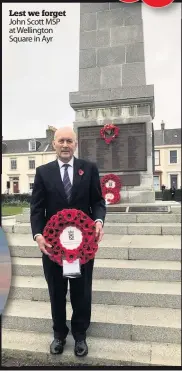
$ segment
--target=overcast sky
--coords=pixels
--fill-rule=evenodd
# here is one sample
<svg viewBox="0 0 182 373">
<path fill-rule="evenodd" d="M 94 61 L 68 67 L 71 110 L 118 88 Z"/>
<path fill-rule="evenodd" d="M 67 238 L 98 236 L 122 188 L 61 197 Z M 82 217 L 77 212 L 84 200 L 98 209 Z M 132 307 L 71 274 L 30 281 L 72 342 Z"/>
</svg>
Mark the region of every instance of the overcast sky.
<svg viewBox="0 0 182 373">
<path fill-rule="evenodd" d="M 45 132 L 48 125 L 59 126 L 71 124 L 74 120 L 75 114 L 69 104 L 69 92 L 78 91 L 79 49 L 79 20 L 80 4 L 67 3 L 3 3 L 3 139 L 10 139 L 41 137 L 45 137 Z M 155 129 L 159 129 L 161 120 L 165 120 L 166 128 L 175 128 L 181 126 L 181 27 L 181 4 L 172 4 L 166 8 L 154 9 L 147 5 L 142 5 L 143 9 L 146 74 L 147 84 L 154 84 L 156 115 L 154 121 Z M 17 44 L 9 42 L 9 8 L 14 11 L 27 10 L 66 10 L 67 16 L 62 18 L 60 24 L 54 28 L 54 37 L 53 42 L 48 44 L 42 43 Z"/>
</svg>

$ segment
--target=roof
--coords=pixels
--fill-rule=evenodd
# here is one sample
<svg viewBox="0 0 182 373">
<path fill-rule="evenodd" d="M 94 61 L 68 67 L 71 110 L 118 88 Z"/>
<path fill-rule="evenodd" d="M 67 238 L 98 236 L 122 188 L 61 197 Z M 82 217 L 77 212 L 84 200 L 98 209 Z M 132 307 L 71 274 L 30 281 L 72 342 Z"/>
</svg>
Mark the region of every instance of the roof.
<svg viewBox="0 0 182 373">
<path fill-rule="evenodd" d="M 177 128 L 175 129 L 154 130 L 154 146 L 169 145 L 181 145 L 181 128 Z"/>
<path fill-rule="evenodd" d="M 27 153 L 34 153 L 33 151 L 29 151 L 29 141 L 32 139 L 20 139 L 18 140 L 3 140 L 2 145 L 2 154 L 6 154 Z M 36 152 L 47 152 L 54 151 L 53 146 L 52 148 L 52 143 L 49 142 L 47 138 L 38 138 L 37 140 L 36 138 L 37 148 Z"/>
</svg>

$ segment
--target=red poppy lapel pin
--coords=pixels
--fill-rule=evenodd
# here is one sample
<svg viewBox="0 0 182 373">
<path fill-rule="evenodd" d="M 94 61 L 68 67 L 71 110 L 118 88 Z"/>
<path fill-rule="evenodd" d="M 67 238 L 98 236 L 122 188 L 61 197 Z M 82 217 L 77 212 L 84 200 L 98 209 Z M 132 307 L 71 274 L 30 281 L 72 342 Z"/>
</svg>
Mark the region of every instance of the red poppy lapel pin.
<svg viewBox="0 0 182 373">
<path fill-rule="evenodd" d="M 80 168 L 78 172 L 81 177 L 84 173 L 85 172 L 81 169 Z"/>
</svg>

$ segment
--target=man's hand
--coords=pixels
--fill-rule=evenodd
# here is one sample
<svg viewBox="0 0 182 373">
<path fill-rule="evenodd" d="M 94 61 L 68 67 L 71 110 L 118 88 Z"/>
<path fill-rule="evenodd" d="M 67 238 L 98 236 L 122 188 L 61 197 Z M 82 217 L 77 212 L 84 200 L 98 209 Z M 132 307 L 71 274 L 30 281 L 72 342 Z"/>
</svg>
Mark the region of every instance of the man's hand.
<svg viewBox="0 0 182 373">
<path fill-rule="evenodd" d="M 38 245 L 40 250 L 46 255 L 51 255 L 47 252 L 46 247 L 47 247 L 51 248 L 52 246 L 46 242 L 44 237 L 42 236 L 44 235 L 39 235 L 36 237 L 36 241 Z"/>
<path fill-rule="evenodd" d="M 98 237 L 98 244 L 102 239 L 104 234 L 103 227 L 101 222 L 98 221 L 95 223 L 96 227 L 96 237 Z"/>
</svg>

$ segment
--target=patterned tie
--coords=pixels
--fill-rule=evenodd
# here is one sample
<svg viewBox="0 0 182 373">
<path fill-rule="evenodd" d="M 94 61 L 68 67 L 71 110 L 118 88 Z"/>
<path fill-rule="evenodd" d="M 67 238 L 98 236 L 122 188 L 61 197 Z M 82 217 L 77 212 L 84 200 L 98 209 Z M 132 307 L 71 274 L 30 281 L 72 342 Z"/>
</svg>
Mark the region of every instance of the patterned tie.
<svg viewBox="0 0 182 373">
<path fill-rule="evenodd" d="M 66 168 L 65 169 L 64 173 L 63 182 L 64 187 L 68 202 L 70 201 L 71 197 L 71 193 L 72 187 L 69 176 L 68 171 L 68 167 L 71 165 L 67 164 L 64 164 L 62 167 Z"/>
</svg>

